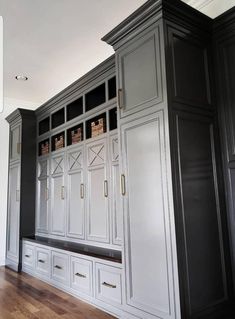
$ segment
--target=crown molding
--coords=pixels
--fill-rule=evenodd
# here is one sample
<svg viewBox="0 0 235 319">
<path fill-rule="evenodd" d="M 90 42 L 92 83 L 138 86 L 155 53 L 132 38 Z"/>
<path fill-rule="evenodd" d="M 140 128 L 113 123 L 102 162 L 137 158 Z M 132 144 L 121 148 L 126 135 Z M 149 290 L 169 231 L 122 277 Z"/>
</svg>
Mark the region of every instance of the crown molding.
<svg viewBox="0 0 235 319">
<path fill-rule="evenodd" d="M 196 9 L 200 10 L 207 6 L 216 0 L 182 0 L 182 1 L 195 8 Z"/>
</svg>

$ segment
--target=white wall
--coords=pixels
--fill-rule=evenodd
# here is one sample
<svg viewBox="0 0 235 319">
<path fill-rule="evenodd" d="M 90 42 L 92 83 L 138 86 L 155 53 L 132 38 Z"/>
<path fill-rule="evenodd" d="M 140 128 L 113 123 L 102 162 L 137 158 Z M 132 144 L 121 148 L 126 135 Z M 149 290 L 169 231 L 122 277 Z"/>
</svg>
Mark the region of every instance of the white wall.
<svg viewBox="0 0 235 319">
<path fill-rule="evenodd" d="M 4 111 L 0 115 L 0 135 L 1 139 L 0 160 L 0 266 L 5 264 L 5 256 L 6 234 L 6 228 L 7 206 L 7 198 L 8 176 L 8 164 L 9 142 L 9 126 L 5 118 L 12 112 L 17 108 L 22 108 L 34 110 L 42 103 L 36 103 L 6 98 L 4 100 Z"/>
</svg>

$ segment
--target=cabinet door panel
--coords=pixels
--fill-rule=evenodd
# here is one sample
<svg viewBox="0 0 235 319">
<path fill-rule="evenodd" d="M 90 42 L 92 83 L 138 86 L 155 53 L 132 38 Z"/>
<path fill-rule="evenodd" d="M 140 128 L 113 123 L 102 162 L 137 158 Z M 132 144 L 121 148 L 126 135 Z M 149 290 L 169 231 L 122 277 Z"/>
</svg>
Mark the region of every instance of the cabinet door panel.
<svg viewBox="0 0 235 319">
<path fill-rule="evenodd" d="M 49 163 L 47 159 L 45 160 L 39 161 L 38 166 L 38 192 L 37 213 L 37 231 L 40 232 L 47 233 L 48 231 L 48 227 L 49 197 L 49 175 L 48 177 L 49 171 Z"/>
<path fill-rule="evenodd" d="M 106 179 L 105 168 L 103 167 L 99 167 L 97 168 L 93 168 L 88 170 L 88 190 L 89 194 L 88 205 L 88 240 L 95 240 L 103 242 L 108 242 L 109 237 L 108 230 L 108 225 L 109 221 L 108 214 L 108 204 L 107 199 L 104 195 L 104 180 Z"/>
<path fill-rule="evenodd" d="M 51 193 L 52 191 L 51 198 L 51 230 L 53 234 L 60 235 L 64 236 L 65 232 L 65 196 L 63 188 L 64 186 L 64 176 L 58 175 L 60 176 L 52 176 L 51 181 Z"/>
<path fill-rule="evenodd" d="M 171 258 L 171 253 L 166 249 L 170 242 L 170 236 L 168 232 L 168 214 L 166 181 L 165 154 L 163 118 L 162 112 L 158 112 L 157 114 L 127 123 L 121 126 L 121 131 L 123 159 L 123 166 L 126 178 L 126 194 L 124 198 L 125 226 L 125 259 L 127 294 L 127 304 L 131 306 L 158 316 L 162 318 L 168 318 L 171 312 L 170 297 L 170 287 L 173 291 L 173 285 L 171 275 L 172 271 Z"/>
<path fill-rule="evenodd" d="M 160 34 L 159 27 L 155 26 L 154 30 L 143 31 L 138 38 L 132 44 L 128 44 L 127 48 L 122 49 L 118 54 L 119 86 L 123 91 L 122 103 L 123 107 L 121 111 L 121 117 L 129 115 L 142 109 L 153 105 L 153 101 L 158 103 L 162 101 L 162 79 L 160 61 L 160 47 L 159 43 L 160 39 Z"/>
<path fill-rule="evenodd" d="M 69 173 L 68 178 L 68 228 L 67 235 L 71 237 L 75 237 L 83 239 L 84 237 L 84 198 L 80 198 L 85 196 L 84 195 L 84 188 L 82 191 L 81 189 L 83 183 L 83 179 L 82 172 L 78 171 L 79 172 L 75 172 Z M 83 194 L 80 193 L 83 192 Z"/>
<path fill-rule="evenodd" d="M 20 158 L 20 154 L 21 130 L 21 126 L 20 124 L 16 126 L 11 128 L 10 133 L 10 159 L 12 160 L 16 160 Z"/>
<path fill-rule="evenodd" d="M 18 263 L 19 253 L 19 231 L 20 209 L 20 164 L 10 167 L 9 172 L 9 188 L 8 213 L 8 217 L 7 250 L 7 257 Z"/>
</svg>

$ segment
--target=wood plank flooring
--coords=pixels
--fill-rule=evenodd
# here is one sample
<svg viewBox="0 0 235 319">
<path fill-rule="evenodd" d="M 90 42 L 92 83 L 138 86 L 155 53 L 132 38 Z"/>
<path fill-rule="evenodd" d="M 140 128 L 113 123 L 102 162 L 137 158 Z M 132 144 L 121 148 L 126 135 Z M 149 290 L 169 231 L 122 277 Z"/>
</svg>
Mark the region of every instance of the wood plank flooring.
<svg viewBox="0 0 235 319">
<path fill-rule="evenodd" d="M 113 319 L 114 317 L 107 314 L 98 309 L 83 302 L 78 299 L 67 294 L 35 278 L 24 273 L 18 274 L 4 267 L 0 267 L 0 319 L 60 319 Z"/>
</svg>

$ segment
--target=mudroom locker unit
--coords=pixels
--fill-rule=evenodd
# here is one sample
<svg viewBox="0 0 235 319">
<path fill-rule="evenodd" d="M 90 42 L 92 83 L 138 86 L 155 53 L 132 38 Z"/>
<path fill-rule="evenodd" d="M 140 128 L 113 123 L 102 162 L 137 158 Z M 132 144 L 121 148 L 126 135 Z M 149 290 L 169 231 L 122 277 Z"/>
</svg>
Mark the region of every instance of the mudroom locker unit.
<svg viewBox="0 0 235 319">
<path fill-rule="evenodd" d="M 15 136 L 16 116 L 22 115 L 21 129 L 29 130 L 23 120 L 24 110 L 19 109 L 8 118 L 11 133 L 10 150 L 15 143 L 22 143 L 22 148 L 15 152 L 17 161 L 10 160 L 9 183 L 9 194 L 16 194 L 9 197 L 8 218 L 7 264 L 15 269 L 22 270 L 72 294 L 120 318 L 164 319 L 223 318 L 233 310 L 233 248 L 234 236 L 231 173 L 228 169 L 226 135 L 232 142 L 233 112 L 233 91 L 230 86 L 234 72 L 229 68 L 233 66 L 233 10 L 214 20 L 207 17 L 178 0 L 149 0 L 102 39 L 114 48 L 115 54 L 33 112 L 30 123 L 37 133 L 30 136 L 34 140 L 29 150 L 22 134 Z M 224 130 L 230 134 L 221 134 L 222 149 L 220 145 L 220 115 L 224 112 L 223 103 L 227 105 L 229 126 L 224 120 Z M 23 165 L 31 165 L 33 182 L 23 168 L 19 174 L 14 165 L 19 162 Z M 27 197 L 18 195 L 26 188 L 31 204 L 27 206 Z M 29 220 L 33 222 L 33 226 L 22 230 Z M 20 190 L 13 180 L 19 178 Z M 232 143 L 230 161 L 232 166 L 233 143 Z M 229 35 L 224 30 L 226 25 L 231 31 Z"/>
</svg>

